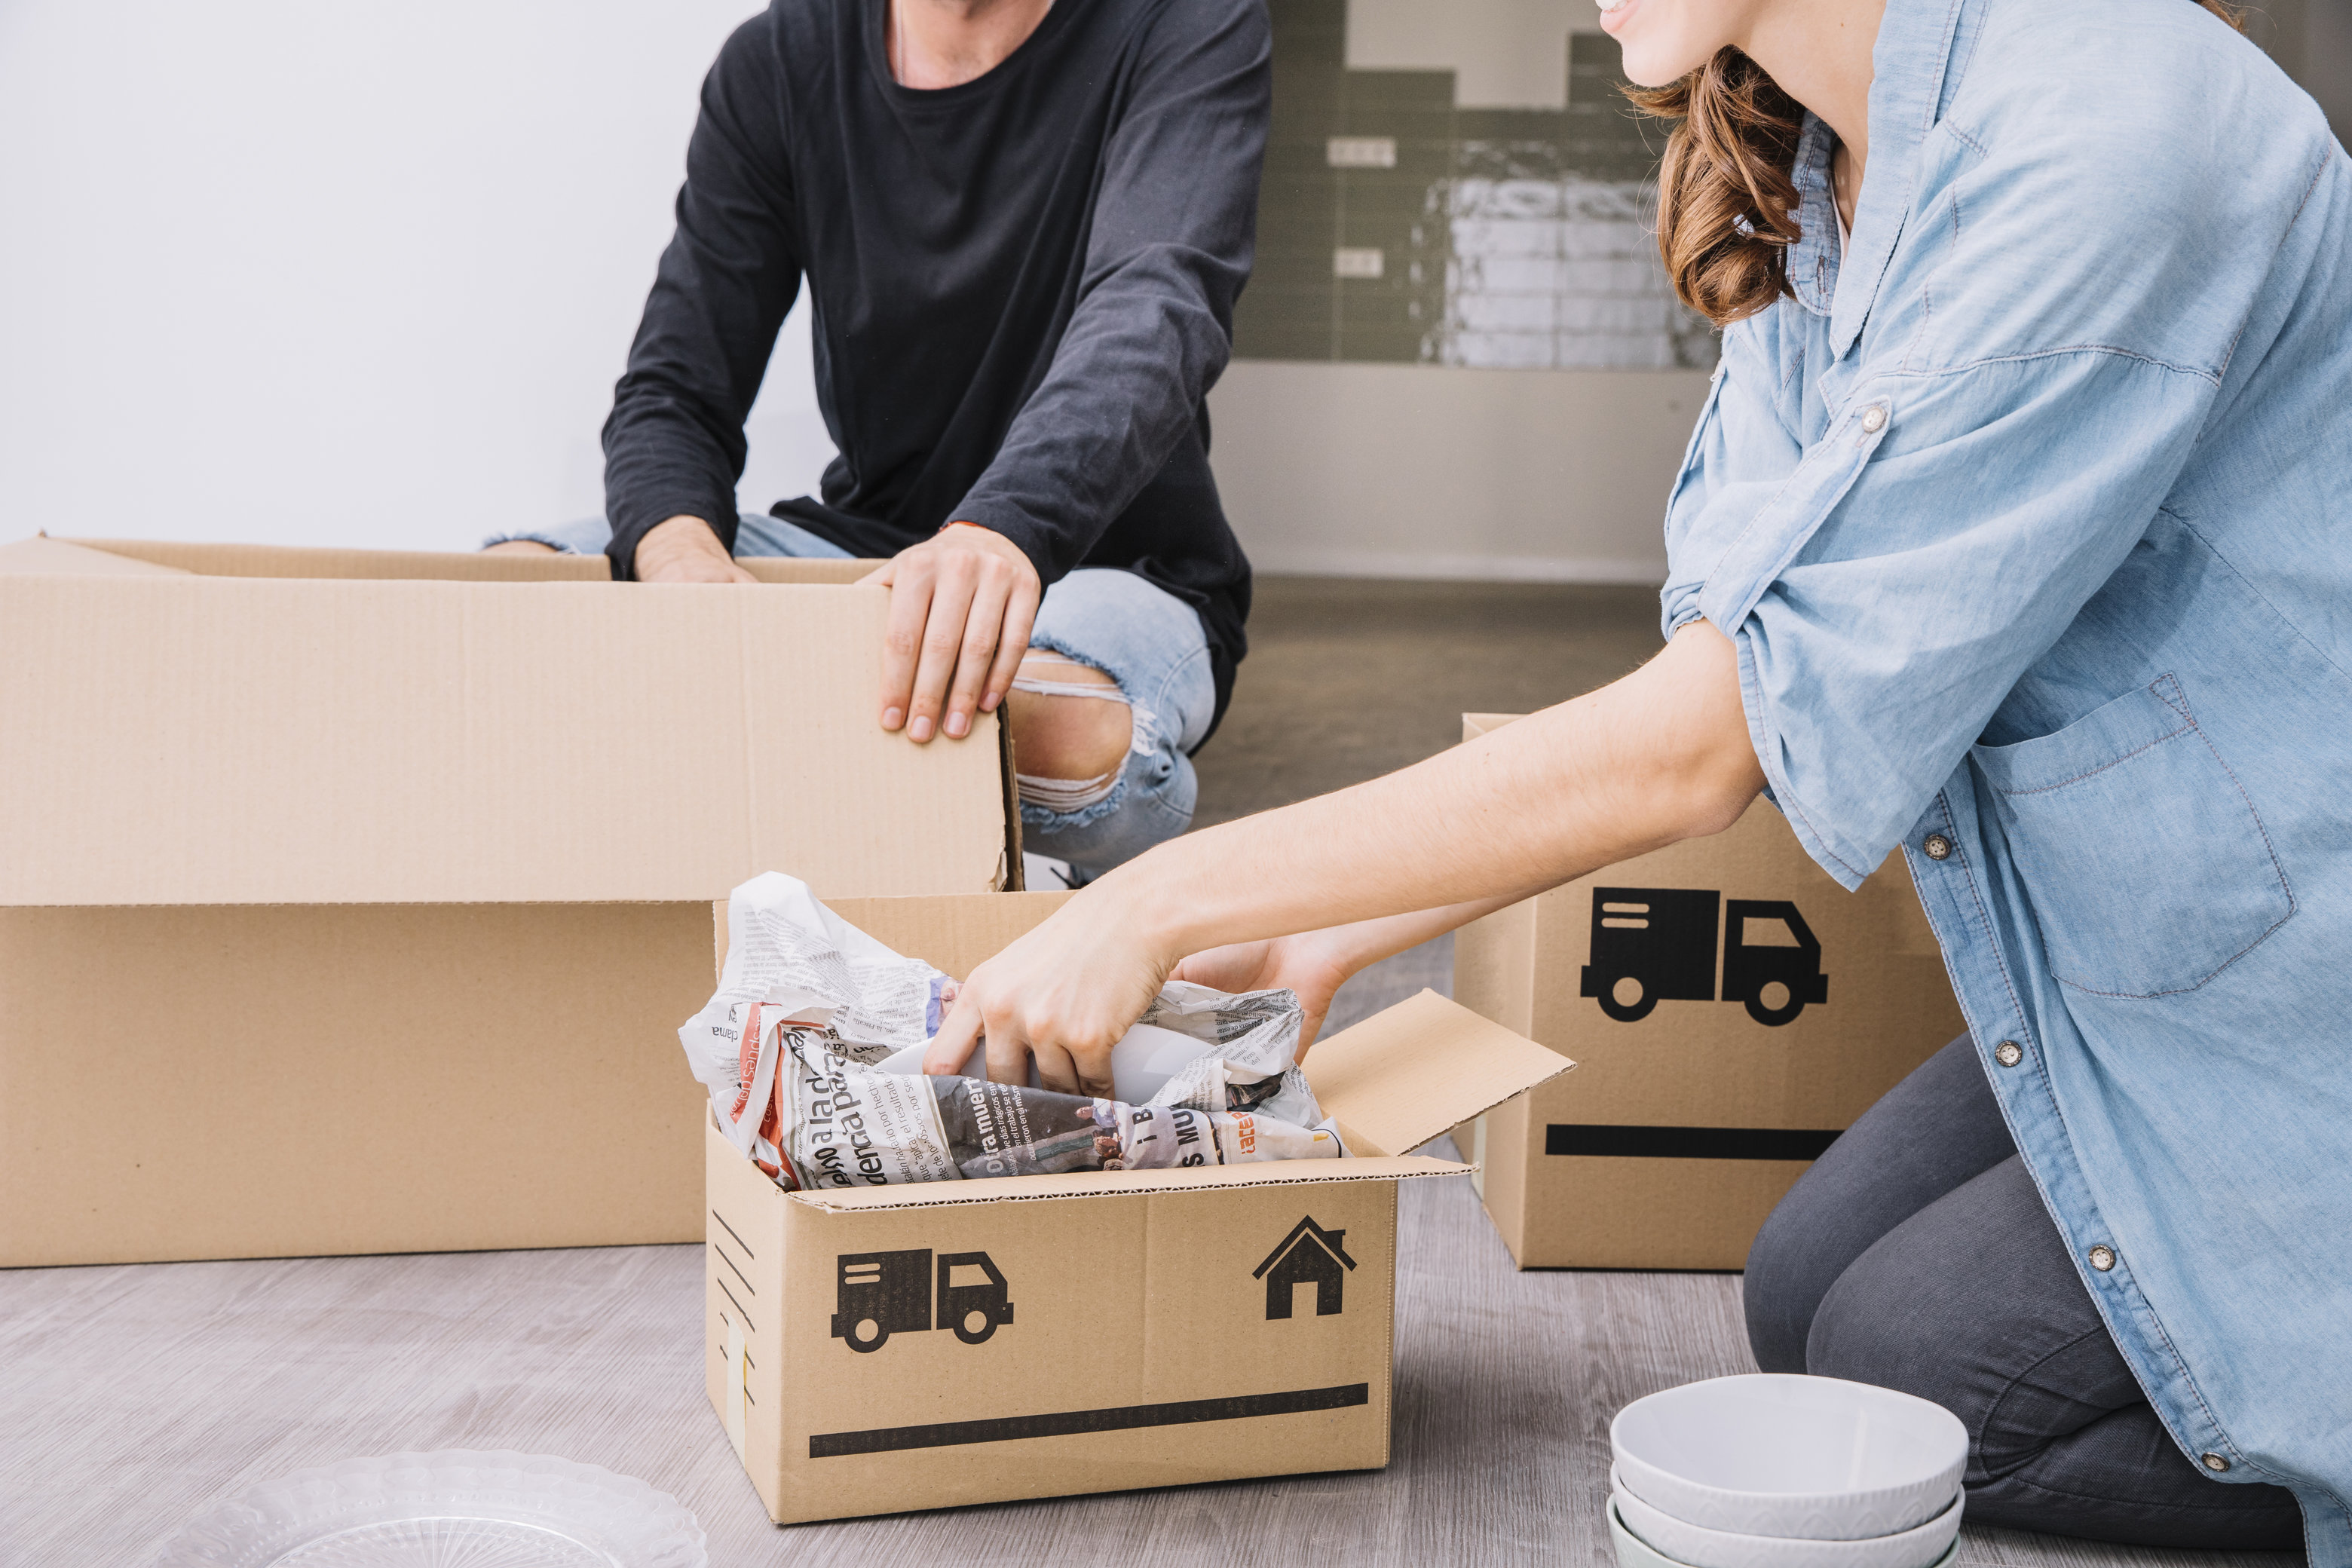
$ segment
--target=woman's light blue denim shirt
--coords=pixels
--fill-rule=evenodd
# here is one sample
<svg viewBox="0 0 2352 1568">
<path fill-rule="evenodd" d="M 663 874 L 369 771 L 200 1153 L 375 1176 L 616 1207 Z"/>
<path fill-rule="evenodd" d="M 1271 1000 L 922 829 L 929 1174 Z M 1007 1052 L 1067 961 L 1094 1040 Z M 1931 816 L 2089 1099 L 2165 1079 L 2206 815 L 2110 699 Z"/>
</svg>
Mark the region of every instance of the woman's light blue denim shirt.
<svg viewBox="0 0 2352 1568">
<path fill-rule="evenodd" d="M 1849 888 L 1902 847 L 2009 1124 L 2103 1316 L 2173 1436 L 2222 1482 L 2274 1480 L 2299 1495 L 2315 1564 L 2352 1564 L 2352 167 L 2315 106 L 2257 50 L 2189 0 L 1890 0 L 1876 46 L 1865 182 L 1843 258 L 1828 189 L 1832 134 L 1809 120 L 1798 160 L 1803 238 L 1790 258 L 1795 297 L 1733 327 L 1668 513 L 1667 629 L 1702 616 L 1735 638 L 1747 716 L 1771 793 L 1811 856 Z"/>
</svg>

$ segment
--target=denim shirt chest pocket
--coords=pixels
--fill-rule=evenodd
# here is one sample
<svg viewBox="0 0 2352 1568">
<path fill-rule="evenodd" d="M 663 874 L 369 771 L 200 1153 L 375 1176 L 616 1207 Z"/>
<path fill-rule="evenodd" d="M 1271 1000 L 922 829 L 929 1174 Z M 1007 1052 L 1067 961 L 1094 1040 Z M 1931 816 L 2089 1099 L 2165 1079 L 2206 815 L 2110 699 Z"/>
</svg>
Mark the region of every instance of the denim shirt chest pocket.
<svg viewBox="0 0 2352 1568">
<path fill-rule="evenodd" d="M 2035 913 L 2053 976 L 2072 987 L 2098 994 L 2145 999 L 2194 990 L 2261 942 L 2294 912 L 2293 894 L 2252 803 L 2195 717 L 2177 677 L 2168 674 L 2110 701 L 2053 734 L 2009 745 L 1972 747 Z"/>
</svg>

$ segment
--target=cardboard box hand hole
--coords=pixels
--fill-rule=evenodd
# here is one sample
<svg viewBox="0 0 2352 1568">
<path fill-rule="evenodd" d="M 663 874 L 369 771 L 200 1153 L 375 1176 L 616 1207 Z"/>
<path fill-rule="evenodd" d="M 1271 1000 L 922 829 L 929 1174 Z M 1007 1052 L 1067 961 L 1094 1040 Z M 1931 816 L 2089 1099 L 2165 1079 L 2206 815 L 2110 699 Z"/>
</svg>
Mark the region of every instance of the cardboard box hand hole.
<svg viewBox="0 0 2352 1568">
<path fill-rule="evenodd" d="M 602 560 L 33 539 L 0 552 L 0 1266 L 686 1241 L 702 1233 L 701 1092 L 679 1068 L 674 1029 L 709 994 L 709 900 L 770 865 L 792 866 L 824 893 L 973 893 L 1007 884 L 1018 861 L 994 718 L 964 743 L 914 747 L 874 721 L 885 590 L 846 585 L 866 563 L 759 562 L 761 589 L 613 584 Z M 169 1026 L 92 1031 L 92 1016 L 168 996 Z M 555 1148 L 583 1151 L 562 1184 L 540 1179 Z M 363 1118 L 367 1158 L 350 1157 Z"/>
<path fill-rule="evenodd" d="M 708 1393 L 771 1516 L 782 1522 L 1109 1489 L 1384 1465 L 1388 1459 L 1397 1184 L 1465 1170 L 1454 1162 L 1396 1154 L 1573 1064 L 1428 993 L 1316 1045 L 1305 1071 L 1357 1158 L 932 1182 L 912 1185 L 785 1193 L 708 1124 Z M 841 918 L 891 947 L 960 976 L 1049 913 L 1067 894 L 827 900 Z"/>
<path fill-rule="evenodd" d="M 1462 1004 L 1583 1064 L 1572 1079 L 1545 1084 L 1455 1131 L 1478 1163 L 1481 1198 L 1520 1267 L 1738 1269 L 1763 1219 L 1801 1173 L 1861 1111 L 1964 1027 L 1941 959 L 1899 854 L 1850 894 L 1811 861 L 1777 810 L 1760 798 L 1730 831 L 1641 856 L 1496 913 L 1456 934 L 1454 994 Z M 1465 741 L 1512 721 L 1506 715 L 1465 715 Z"/>
</svg>

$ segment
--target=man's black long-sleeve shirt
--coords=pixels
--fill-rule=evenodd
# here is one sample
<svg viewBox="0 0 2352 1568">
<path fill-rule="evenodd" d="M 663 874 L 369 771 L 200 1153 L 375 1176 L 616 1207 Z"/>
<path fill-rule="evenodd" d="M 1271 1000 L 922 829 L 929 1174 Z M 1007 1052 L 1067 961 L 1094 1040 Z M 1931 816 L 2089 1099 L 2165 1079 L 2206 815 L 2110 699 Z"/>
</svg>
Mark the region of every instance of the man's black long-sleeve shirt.
<svg viewBox="0 0 2352 1568">
<path fill-rule="evenodd" d="M 817 400 L 840 455 L 824 475 L 821 497 L 779 502 L 772 510 L 859 556 L 887 556 L 958 520 L 994 529 L 1020 546 L 1048 585 L 1079 565 L 1129 568 L 1197 607 L 1211 646 L 1221 712 L 1244 645 L 1250 569 L 1226 521 L 1207 461 L 1206 394 L 1228 361 L 1232 307 L 1248 274 L 1269 105 L 1270 31 L 1262 0 L 1059 0 L 1014 53 L 977 80 L 937 91 L 899 87 L 886 64 L 883 0 L 779 0 L 732 35 L 706 81 L 677 219 L 604 433 L 614 571 L 625 576 L 644 532 L 675 514 L 705 518 L 732 548 L 745 418 L 803 275 L 811 288 Z"/>
</svg>

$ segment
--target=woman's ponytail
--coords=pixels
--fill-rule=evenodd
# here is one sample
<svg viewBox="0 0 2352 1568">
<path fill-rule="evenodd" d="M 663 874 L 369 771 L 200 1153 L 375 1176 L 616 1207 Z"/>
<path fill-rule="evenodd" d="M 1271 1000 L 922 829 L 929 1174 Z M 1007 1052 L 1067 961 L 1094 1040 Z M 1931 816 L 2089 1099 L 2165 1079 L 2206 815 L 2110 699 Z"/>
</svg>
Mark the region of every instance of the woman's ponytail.
<svg viewBox="0 0 2352 1568">
<path fill-rule="evenodd" d="M 1789 290 L 1786 253 L 1800 237 L 1797 191 L 1791 175 L 1803 112 L 1746 54 L 1727 47 L 1698 69 L 1664 88 L 1625 88 L 1630 100 L 1649 114 L 1678 121 L 1668 139 L 1660 169 L 1659 247 L 1674 287 L 1684 301 L 1721 327 L 1762 310 Z"/>
</svg>

